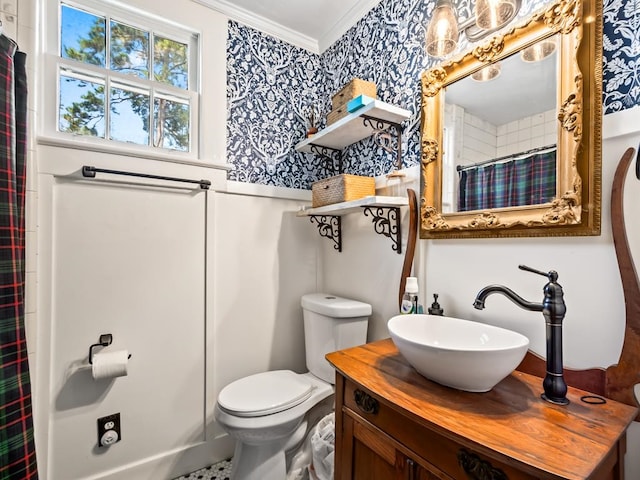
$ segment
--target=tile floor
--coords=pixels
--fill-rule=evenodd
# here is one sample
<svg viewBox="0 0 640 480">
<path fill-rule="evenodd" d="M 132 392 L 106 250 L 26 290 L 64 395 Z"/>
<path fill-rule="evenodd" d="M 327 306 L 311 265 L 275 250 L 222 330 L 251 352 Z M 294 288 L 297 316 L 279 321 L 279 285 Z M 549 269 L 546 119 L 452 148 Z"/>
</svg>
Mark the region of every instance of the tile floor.
<svg viewBox="0 0 640 480">
<path fill-rule="evenodd" d="M 231 459 L 228 459 L 184 476 L 179 477 L 173 480 L 229 480 L 232 466 Z"/>
</svg>

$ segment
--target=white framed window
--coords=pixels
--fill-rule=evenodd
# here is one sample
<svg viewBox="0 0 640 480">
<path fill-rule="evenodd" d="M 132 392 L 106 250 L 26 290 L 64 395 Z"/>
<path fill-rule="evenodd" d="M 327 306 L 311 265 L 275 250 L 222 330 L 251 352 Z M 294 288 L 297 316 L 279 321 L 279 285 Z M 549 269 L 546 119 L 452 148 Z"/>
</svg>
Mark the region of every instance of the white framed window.
<svg viewBox="0 0 640 480">
<path fill-rule="evenodd" d="M 199 37 L 197 33 L 168 21 L 108 0 L 48 0 L 47 7 L 56 11 L 56 15 L 47 14 L 47 35 L 45 39 L 45 91 L 43 97 L 45 112 L 43 129 L 48 137 L 75 142 L 88 148 L 119 151 L 128 150 L 142 155 L 167 153 L 188 159 L 198 159 L 198 124 L 199 112 L 198 59 Z"/>
</svg>

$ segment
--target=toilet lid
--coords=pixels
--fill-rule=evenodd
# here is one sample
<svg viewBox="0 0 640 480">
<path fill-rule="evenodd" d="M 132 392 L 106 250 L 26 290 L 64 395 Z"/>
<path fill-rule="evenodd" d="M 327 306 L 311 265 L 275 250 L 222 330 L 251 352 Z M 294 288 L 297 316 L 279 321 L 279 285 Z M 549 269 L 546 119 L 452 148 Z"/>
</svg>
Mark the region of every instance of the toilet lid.
<svg viewBox="0 0 640 480">
<path fill-rule="evenodd" d="M 231 414 L 244 417 L 253 417 L 267 415 L 284 411 L 301 403 L 311 396 L 312 386 L 304 377 L 289 370 L 279 370 L 255 374 L 235 381 L 223 388 L 218 397 L 218 405 Z"/>
</svg>

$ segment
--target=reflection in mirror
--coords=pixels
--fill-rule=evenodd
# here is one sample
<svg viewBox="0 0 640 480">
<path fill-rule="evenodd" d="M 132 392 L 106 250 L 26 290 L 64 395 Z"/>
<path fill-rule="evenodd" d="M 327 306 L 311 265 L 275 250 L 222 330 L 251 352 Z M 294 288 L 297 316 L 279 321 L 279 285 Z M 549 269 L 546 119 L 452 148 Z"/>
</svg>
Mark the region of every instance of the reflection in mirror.
<svg viewBox="0 0 640 480">
<path fill-rule="evenodd" d="M 559 0 L 533 13 L 530 18 L 464 53 L 424 72 L 422 76 L 421 175 L 422 196 L 420 226 L 421 238 L 465 238 L 590 235 L 600 235 L 601 151 L 602 0 Z"/>
<path fill-rule="evenodd" d="M 557 97 L 558 57 L 556 53 L 557 36 L 542 40 L 522 51 L 485 67 L 445 88 L 443 145 L 442 212 L 447 213 L 540 204 L 552 201 L 556 194 Z"/>
</svg>

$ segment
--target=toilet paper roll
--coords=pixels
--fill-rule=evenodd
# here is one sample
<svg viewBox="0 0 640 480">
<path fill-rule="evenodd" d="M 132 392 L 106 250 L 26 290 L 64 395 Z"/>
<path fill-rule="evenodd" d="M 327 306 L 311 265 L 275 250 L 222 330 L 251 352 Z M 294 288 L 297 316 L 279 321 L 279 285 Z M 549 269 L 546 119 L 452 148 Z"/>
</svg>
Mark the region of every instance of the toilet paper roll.
<svg viewBox="0 0 640 480">
<path fill-rule="evenodd" d="M 127 375 L 127 371 L 129 358 L 129 352 L 126 350 L 119 350 L 115 351 L 102 351 L 93 355 L 92 360 L 92 375 L 95 380 L 119 377 Z"/>
</svg>

